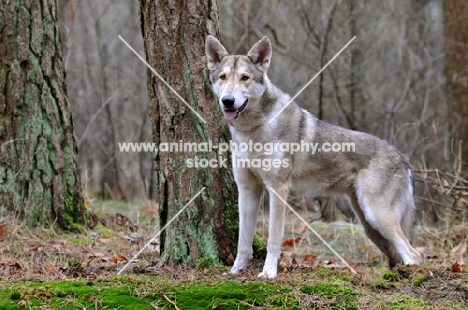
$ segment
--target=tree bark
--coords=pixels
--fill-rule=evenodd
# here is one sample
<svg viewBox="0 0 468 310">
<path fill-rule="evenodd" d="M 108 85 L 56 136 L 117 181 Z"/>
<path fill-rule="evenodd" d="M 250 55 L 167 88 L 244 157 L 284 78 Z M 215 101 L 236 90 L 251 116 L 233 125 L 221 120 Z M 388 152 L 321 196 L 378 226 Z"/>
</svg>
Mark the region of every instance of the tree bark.
<svg viewBox="0 0 468 310">
<path fill-rule="evenodd" d="M 444 7 L 445 31 L 445 37 L 447 92 L 451 121 L 454 132 L 455 141 L 463 140 L 463 146 L 462 157 L 465 163 L 468 161 L 468 85 L 468 12 L 466 0 L 444 0 Z"/>
<path fill-rule="evenodd" d="M 349 117 L 350 125 L 350 129 L 355 130 L 365 130 L 365 128 L 359 128 L 357 119 L 361 116 L 361 122 L 365 122 L 365 99 L 362 88 L 362 84 L 365 80 L 363 66 L 365 60 L 362 44 L 354 44 L 351 48 L 351 60 L 350 83 L 350 113 Z M 359 38 L 363 37 L 361 29 L 364 28 L 359 23 L 359 16 L 358 12 L 362 10 L 358 0 L 349 0 L 350 10 L 350 24 L 351 36 L 358 36 Z M 359 111 L 361 112 L 359 116 Z"/>
<path fill-rule="evenodd" d="M 209 34 L 219 37 L 216 1 L 190 0 L 173 1 L 165 0 L 156 1 L 140 0 L 140 14 L 146 57 L 150 65 L 207 121 L 206 125 L 168 88 L 148 69 L 149 112 L 153 130 L 153 139 L 156 144 L 175 142 L 205 142 L 212 140 L 214 145 L 228 141 L 229 137 L 227 126 L 221 123 L 222 116 L 212 92 L 208 77 L 204 47 L 205 38 Z M 233 263 L 234 256 L 233 252 L 237 233 L 237 208 L 235 204 L 237 190 L 231 174 L 230 165 L 226 168 L 187 168 L 186 160 L 195 158 L 214 159 L 220 155 L 226 158 L 228 154 L 220 154 L 215 150 L 208 152 L 156 152 L 155 157 L 156 180 L 160 206 L 160 223 L 162 228 L 203 186 L 207 188 L 167 229 L 161 236 L 161 249 L 165 261 L 172 263 L 186 263 L 209 264 L 221 261 L 229 264 Z"/>
<path fill-rule="evenodd" d="M 44 1 L 2 1 L 0 15 L 0 183 L 0 205 L 24 218 L 29 226 L 35 226 L 40 224 L 57 222 L 60 227 L 67 229 L 79 228 L 86 220 L 76 162 L 76 150 L 69 101 L 67 95 L 58 26 L 57 5 L 54 0 Z"/>
</svg>

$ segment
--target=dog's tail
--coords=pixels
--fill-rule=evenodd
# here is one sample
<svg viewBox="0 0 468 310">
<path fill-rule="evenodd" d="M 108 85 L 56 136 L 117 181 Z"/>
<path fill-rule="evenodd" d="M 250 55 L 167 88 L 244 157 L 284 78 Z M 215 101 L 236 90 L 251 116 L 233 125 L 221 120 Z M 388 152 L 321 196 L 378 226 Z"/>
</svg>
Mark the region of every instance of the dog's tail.
<svg viewBox="0 0 468 310">
<path fill-rule="evenodd" d="M 415 217 L 416 207 L 414 201 L 414 195 L 415 183 L 413 173 L 407 162 L 405 161 L 407 167 L 409 182 L 408 191 L 404 195 L 403 199 L 406 206 L 406 208 L 404 209 L 400 224 L 405 235 L 409 242 L 412 242 L 413 229 L 415 222 Z"/>
</svg>

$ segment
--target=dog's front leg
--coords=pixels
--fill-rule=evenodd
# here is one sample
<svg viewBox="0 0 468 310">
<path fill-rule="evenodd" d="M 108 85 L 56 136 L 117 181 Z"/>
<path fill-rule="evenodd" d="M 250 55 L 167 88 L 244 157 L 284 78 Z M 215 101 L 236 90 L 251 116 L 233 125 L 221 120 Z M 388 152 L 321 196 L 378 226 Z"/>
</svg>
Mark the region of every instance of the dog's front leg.
<svg viewBox="0 0 468 310">
<path fill-rule="evenodd" d="M 239 206 L 239 234 L 237 254 L 234 264 L 231 270 L 231 274 L 240 274 L 248 265 L 253 253 L 252 244 L 255 230 L 259 207 L 261 197 L 263 193 L 263 186 L 256 182 L 253 182 L 253 178 L 249 179 L 248 182 L 242 182 L 242 179 L 237 176 L 237 182 L 239 193 L 239 198 L 238 202 Z"/>
<path fill-rule="evenodd" d="M 273 278 L 277 276 L 277 268 L 281 253 L 281 248 L 284 230 L 285 215 L 286 205 L 278 198 L 277 194 L 285 200 L 288 198 L 288 184 L 282 184 L 271 187 L 267 187 L 269 193 L 270 203 L 270 212 L 269 233 L 267 249 L 267 255 L 263 270 L 259 275 L 259 277 Z"/>
</svg>

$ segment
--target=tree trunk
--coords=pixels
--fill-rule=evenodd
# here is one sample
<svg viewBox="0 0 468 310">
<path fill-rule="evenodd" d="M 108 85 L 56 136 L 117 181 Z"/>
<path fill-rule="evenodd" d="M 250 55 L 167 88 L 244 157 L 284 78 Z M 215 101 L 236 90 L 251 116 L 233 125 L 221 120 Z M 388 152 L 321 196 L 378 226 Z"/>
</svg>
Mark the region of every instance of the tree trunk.
<svg viewBox="0 0 468 310">
<path fill-rule="evenodd" d="M 222 116 L 212 92 L 208 77 L 204 47 L 205 38 L 209 33 L 218 37 L 218 17 L 216 1 L 190 0 L 172 1 L 164 0 L 158 1 L 140 0 L 141 25 L 144 38 L 145 53 L 149 64 L 207 121 L 206 125 L 168 88 L 148 69 L 149 112 L 153 128 L 153 139 L 156 144 L 184 141 L 184 143 L 213 141 L 214 146 L 218 143 L 228 141 L 229 134 L 225 123 L 221 124 Z M 160 221 L 161 227 L 169 221 L 203 186 L 207 188 L 167 229 L 161 236 L 161 248 L 165 261 L 172 263 L 186 263 L 209 264 L 221 261 L 231 264 L 234 258 L 233 249 L 237 233 L 237 209 L 235 202 L 237 190 L 229 168 L 188 168 L 185 160 L 198 158 L 211 159 L 221 156 L 227 159 L 228 153 L 219 154 L 217 150 L 206 152 L 156 152 L 155 157 L 156 180 L 160 206 Z"/>
<path fill-rule="evenodd" d="M 365 80 L 364 72 L 363 68 L 365 59 L 362 44 L 353 44 L 351 47 L 351 57 L 350 86 L 349 90 L 350 94 L 350 113 L 349 117 L 350 125 L 350 129 L 357 130 L 364 130 L 367 128 L 360 128 L 364 126 L 358 126 L 358 120 L 360 115 L 362 119 L 359 121 L 365 124 L 365 98 L 363 92 L 362 85 Z M 351 36 L 356 36 L 360 38 L 365 37 L 362 33 L 363 28 L 360 24 L 359 15 L 358 13 L 363 9 L 358 0 L 349 0 L 350 10 L 350 26 Z"/>
<path fill-rule="evenodd" d="M 66 90 L 61 48 L 57 22 L 58 18 L 56 1 L 2 1 L 0 15 L 0 196 L 0 205 L 24 218 L 29 226 L 34 226 L 40 224 L 57 222 L 64 229 L 75 229 L 86 221 L 76 163 L 76 151 L 69 102 Z"/>
<path fill-rule="evenodd" d="M 446 72 L 447 82 L 447 94 L 452 125 L 455 132 L 454 138 L 457 140 L 463 140 L 463 146 L 462 157 L 465 163 L 468 161 L 468 63 L 468 10 L 466 0 L 444 0 L 444 7 L 445 29 Z M 456 141 L 455 145 L 459 144 Z"/>
</svg>

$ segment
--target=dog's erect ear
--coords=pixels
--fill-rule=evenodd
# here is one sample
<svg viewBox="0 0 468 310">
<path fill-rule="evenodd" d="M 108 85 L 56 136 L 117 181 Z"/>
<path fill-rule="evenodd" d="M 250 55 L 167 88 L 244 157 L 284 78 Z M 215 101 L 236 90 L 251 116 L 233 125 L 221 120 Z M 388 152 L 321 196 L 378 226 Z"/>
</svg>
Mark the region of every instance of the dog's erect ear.
<svg viewBox="0 0 468 310">
<path fill-rule="evenodd" d="M 266 72 L 269 67 L 272 51 L 271 44 L 270 40 L 265 36 L 253 46 L 247 55 L 258 68 Z"/>
<path fill-rule="evenodd" d="M 212 35 L 208 35 L 206 39 L 205 46 L 205 51 L 207 58 L 207 64 L 209 71 L 214 70 L 221 61 L 223 57 L 228 56 L 229 54 L 222 44 L 213 36 Z"/>
</svg>

